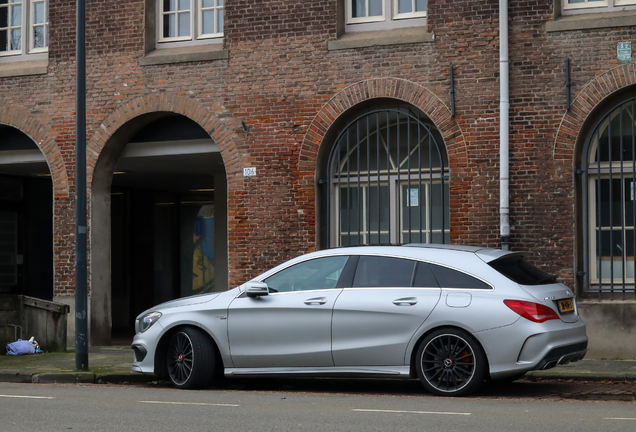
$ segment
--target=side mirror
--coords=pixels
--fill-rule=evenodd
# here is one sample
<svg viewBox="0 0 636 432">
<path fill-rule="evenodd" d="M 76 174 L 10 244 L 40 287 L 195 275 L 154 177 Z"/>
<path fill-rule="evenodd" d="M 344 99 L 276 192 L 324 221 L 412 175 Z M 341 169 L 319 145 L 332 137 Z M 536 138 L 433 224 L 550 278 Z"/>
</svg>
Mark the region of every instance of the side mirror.
<svg viewBox="0 0 636 432">
<path fill-rule="evenodd" d="M 252 298 L 269 295 L 269 290 L 267 284 L 262 282 L 250 281 L 245 284 L 245 291 L 247 296 Z"/>
</svg>

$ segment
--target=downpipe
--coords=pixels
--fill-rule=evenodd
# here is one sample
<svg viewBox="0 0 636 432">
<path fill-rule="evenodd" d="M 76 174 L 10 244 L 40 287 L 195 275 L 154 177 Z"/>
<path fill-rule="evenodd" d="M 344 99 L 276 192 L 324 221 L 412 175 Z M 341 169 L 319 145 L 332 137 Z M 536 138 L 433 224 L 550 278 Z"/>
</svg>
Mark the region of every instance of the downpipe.
<svg viewBox="0 0 636 432">
<path fill-rule="evenodd" d="M 504 250 L 509 250 L 510 244 L 509 203 L 509 73 L 508 20 L 508 0 L 499 0 L 499 27 L 500 49 L 500 225 L 501 247 Z"/>
</svg>

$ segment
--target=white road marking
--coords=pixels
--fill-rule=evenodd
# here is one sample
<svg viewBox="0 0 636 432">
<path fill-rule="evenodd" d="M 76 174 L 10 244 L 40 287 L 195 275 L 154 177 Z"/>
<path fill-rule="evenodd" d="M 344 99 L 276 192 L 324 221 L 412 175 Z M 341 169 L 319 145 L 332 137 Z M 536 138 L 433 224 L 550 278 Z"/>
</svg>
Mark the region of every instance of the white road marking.
<svg viewBox="0 0 636 432">
<path fill-rule="evenodd" d="M 240 407 L 240 405 L 232 404 L 224 404 L 202 403 L 196 403 L 180 402 L 158 401 L 138 401 L 139 403 L 156 404 L 182 405 L 189 405 L 208 406 L 212 406 L 235 407 Z"/>
<path fill-rule="evenodd" d="M 393 413 L 403 413 L 422 414 L 426 414 L 449 415 L 462 415 L 467 416 L 473 413 L 450 412 L 440 412 L 418 411 L 394 410 L 387 410 L 365 409 L 354 409 L 351 411 L 362 412 L 370 412 Z"/>
<path fill-rule="evenodd" d="M 33 396 L 29 396 L 13 395 L 0 395 L 0 397 L 11 398 L 20 398 L 39 399 L 54 399 L 54 397 Z"/>
<path fill-rule="evenodd" d="M 632 421 L 636 420 L 636 418 L 602 418 L 605 420 L 632 420 Z"/>
</svg>

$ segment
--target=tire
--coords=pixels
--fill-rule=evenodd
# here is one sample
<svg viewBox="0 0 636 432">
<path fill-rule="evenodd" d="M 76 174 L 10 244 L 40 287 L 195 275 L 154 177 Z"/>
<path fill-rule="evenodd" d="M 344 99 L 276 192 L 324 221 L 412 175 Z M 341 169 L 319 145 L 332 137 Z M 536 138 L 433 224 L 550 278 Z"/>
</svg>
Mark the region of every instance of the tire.
<svg viewBox="0 0 636 432">
<path fill-rule="evenodd" d="M 451 328 L 443 328 L 434 331 L 423 339 L 417 351 L 415 367 L 419 378 L 426 389 L 435 395 L 452 396 L 462 396 L 475 392 L 483 383 L 486 377 L 487 365 L 486 357 L 479 343 L 469 334 L 461 329 Z"/>
<path fill-rule="evenodd" d="M 171 337 L 167 347 L 167 366 L 168 376 L 173 385 L 178 388 L 185 389 L 205 388 L 210 385 L 213 377 L 215 365 L 215 351 L 207 335 L 202 330 L 192 327 L 186 327 L 180 329 Z"/>
</svg>

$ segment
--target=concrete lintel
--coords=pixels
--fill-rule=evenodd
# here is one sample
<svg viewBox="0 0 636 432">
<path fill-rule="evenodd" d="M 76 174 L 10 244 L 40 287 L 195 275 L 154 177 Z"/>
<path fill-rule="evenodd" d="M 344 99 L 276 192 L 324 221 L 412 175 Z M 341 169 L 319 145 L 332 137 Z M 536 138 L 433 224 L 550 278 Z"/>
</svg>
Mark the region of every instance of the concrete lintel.
<svg viewBox="0 0 636 432">
<path fill-rule="evenodd" d="M 35 149 L 31 150 L 6 150 L 0 151 L 0 165 L 8 165 L 24 163 L 31 163 L 46 162 L 46 158 L 40 149 Z"/>
<path fill-rule="evenodd" d="M 329 51 L 364 47 L 419 43 L 434 42 L 434 34 L 427 32 L 425 27 L 411 27 L 409 28 L 404 28 L 363 32 L 345 33 L 337 40 L 328 42 L 328 47 Z"/>
<path fill-rule="evenodd" d="M 629 11 L 609 12 L 562 16 L 554 21 L 550 21 L 546 23 L 546 32 L 556 32 L 608 28 L 636 26 L 636 11 L 631 10 Z"/>
<path fill-rule="evenodd" d="M 229 59 L 229 51 L 223 48 L 223 44 L 207 44 L 209 45 L 186 46 L 178 48 L 160 49 L 155 49 L 143 57 L 140 58 L 139 63 L 142 66 L 157 65 L 175 63 L 206 61 Z"/>
<path fill-rule="evenodd" d="M 158 156 L 181 155 L 188 154 L 217 153 L 220 151 L 217 144 L 211 139 L 197 139 L 195 140 L 178 140 L 168 141 L 146 142 L 132 142 L 127 144 L 120 158 Z"/>
</svg>

